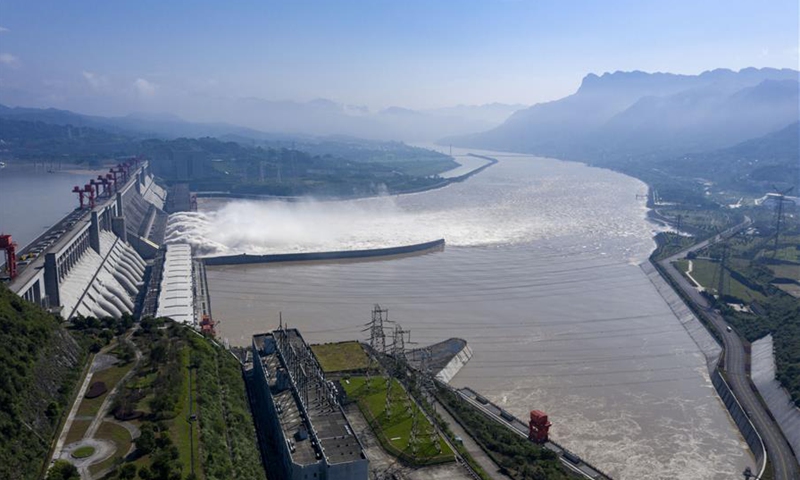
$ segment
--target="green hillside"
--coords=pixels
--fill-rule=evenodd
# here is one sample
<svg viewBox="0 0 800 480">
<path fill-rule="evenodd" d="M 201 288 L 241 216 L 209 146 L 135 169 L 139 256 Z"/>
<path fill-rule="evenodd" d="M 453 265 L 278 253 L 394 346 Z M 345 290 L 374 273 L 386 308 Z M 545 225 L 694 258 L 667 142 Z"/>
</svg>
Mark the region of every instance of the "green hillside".
<svg viewBox="0 0 800 480">
<path fill-rule="evenodd" d="M 85 352 L 63 327 L 57 319 L 40 308 L 14 295 L 4 285 L 0 284 L 0 348 L 0 479 L 31 479 L 39 476 L 48 453 L 51 441 L 85 360 Z"/>
</svg>

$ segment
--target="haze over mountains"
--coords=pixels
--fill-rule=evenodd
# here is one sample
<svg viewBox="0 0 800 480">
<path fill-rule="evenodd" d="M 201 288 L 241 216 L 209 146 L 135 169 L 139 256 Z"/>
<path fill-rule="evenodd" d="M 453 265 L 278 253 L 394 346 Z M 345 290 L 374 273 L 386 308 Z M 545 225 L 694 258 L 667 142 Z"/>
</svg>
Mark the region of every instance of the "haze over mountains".
<svg viewBox="0 0 800 480">
<path fill-rule="evenodd" d="M 725 147 L 778 130 L 798 120 L 800 116 L 798 105 L 798 72 L 790 69 L 749 68 L 736 72 L 722 68 L 697 75 L 678 75 L 666 73 L 620 72 L 586 76 L 577 92 L 560 100 L 538 104 L 515 113 L 502 125 L 483 133 L 445 139 L 440 143 L 479 148 L 520 151 L 601 162 L 609 157 L 622 158 L 635 155 L 706 150 Z"/>
<path fill-rule="evenodd" d="M 459 105 L 454 107 L 423 110 L 412 110 L 394 106 L 375 112 L 366 107 L 341 104 L 325 99 L 318 99 L 307 102 L 285 101 L 272 101 L 256 98 L 227 99 L 215 98 L 202 98 L 188 110 L 177 112 L 187 118 L 207 118 L 208 122 L 187 122 L 174 113 L 154 114 L 131 114 L 126 116 L 108 117 L 85 115 L 63 110 L 0 106 L 0 117 L 76 126 L 85 126 L 167 137 L 186 137 L 232 135 L 258 139 L 273 139 L 278 137 L 343 135 L 375 140 L 394 140 L 410 142 L 431 142 L 446 136 L 481 132 L 501 124 L 515 111 L 526 107 L 518 104 Z M 15 97 L 5 94 L 0 88 L 0 101 L 13 105 Z M 212 117 L 206 112 L 215 112 Z"/>
</svg>

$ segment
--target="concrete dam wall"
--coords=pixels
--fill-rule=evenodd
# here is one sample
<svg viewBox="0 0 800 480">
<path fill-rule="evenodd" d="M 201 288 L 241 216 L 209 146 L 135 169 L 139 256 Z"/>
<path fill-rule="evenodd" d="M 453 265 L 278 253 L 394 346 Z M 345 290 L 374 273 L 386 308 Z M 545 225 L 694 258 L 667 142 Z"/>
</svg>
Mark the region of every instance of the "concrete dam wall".
<svg viewBox="0 0 800 480">
<path fill-rule="evenodd" d="M 251 255 L 245 254 L 209 257 L 202 258 L 206 265 L 231 265 L 261 263 L 271 263 L 317 261 L 325 261 L 372 258 L 428 252 L 444 248 L 445 240 L 441 239 L 435 241 L 403 246 L 376 249 L 299 253 L 260 255 Z"/>
<path fill-rule="evenodd" d="M 76 209 L 23 249 L 19 254 L 21 268 L 8 287 L 20 296 L 68 319 L 78 315 L 100 317 L 117 317 L 134 312 L 136 299 L 142 287 L 146 266 L 145 258 L 157 251 L 162 241 L 167 217 L 163 210 L 165 193 L 149 172 L 149 163 L 138 161 L 126 162 L 125 180 L 112 188 L 97 189 L 95 202 Z"/>
</svg>

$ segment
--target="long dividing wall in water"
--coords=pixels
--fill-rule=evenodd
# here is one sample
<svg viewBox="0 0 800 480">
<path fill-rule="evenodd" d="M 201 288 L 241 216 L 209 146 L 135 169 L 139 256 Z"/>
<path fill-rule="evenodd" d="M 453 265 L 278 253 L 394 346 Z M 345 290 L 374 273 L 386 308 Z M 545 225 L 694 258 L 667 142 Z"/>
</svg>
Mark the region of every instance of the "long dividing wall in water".
<svg viewBox="0 0 800 480">
<path fill-rule="evenodd" d="M 288 262 L 321 261 L 359 259 L 394 256 L 433 251 L 444 248 L 445 239 L 439 239 L 434 241 L 395 247 L 373 249 L 299 253 L 259 255 L 252 255 L 244 254 L 208 257 L 203 259 L 206 265 L 231 265 L 261 263 L 277 263 Z"/>
</svg>

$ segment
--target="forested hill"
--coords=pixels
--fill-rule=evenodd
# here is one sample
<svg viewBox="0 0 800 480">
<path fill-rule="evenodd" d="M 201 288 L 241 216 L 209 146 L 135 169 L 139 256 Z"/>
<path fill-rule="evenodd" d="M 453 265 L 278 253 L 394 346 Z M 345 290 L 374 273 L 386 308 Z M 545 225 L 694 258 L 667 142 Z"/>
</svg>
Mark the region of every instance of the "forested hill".
<svg viewBox="0 0 800 480">
<path fill-rule="evenodd" d="M 47 456 L 52 438 L 80 372 L 84 357 L 84 352 L 57 319 L 42 309 L 18 297 L 0 283 L 0 382 L 0 479 L 31 479 L 38 478 Z"/>
</svg>

